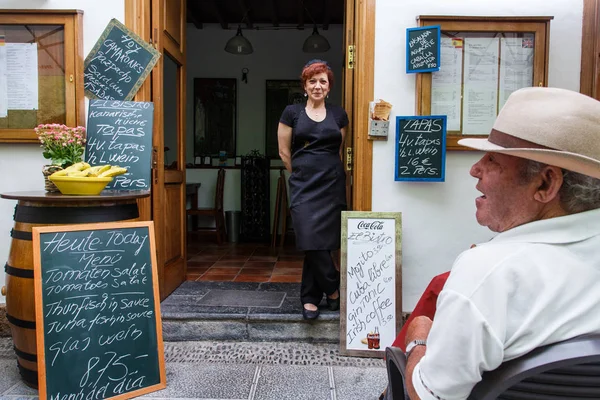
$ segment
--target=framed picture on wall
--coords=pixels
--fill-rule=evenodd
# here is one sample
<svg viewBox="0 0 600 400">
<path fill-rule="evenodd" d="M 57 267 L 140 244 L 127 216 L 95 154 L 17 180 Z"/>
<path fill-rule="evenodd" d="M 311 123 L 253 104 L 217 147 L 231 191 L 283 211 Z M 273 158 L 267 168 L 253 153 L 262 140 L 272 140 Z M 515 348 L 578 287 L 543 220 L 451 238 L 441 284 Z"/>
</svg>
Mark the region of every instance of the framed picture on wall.
<svg viewBox="0 0 600 400">
<path fill-rule="evenodd" d="M 304 103 L 306 100 L 304 96 L 304 91 L 300 80 L 266 80 L 266 117 L 265 122 L 266 138 L 265 153 L 268 159 L 278 159 L 279 157 L 277 134 L 278 123 L 282 113 L 286 106 L 291 104 Z"/>
<path fill-rule="evenodd" d="M 237 112 L 236 93 L 237 95 L 236 78 L 194 78 L 194 157 L 218 156 L 223 150 L 229 156 L 234 157 L 236 152 Z"/>
</svg>

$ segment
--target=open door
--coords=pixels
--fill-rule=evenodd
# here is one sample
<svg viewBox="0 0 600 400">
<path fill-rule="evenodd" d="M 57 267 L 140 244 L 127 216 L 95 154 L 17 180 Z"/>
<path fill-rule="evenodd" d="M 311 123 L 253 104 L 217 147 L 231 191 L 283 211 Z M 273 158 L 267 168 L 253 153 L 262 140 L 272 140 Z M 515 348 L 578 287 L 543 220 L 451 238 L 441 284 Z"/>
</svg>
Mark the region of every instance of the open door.
<svg viewBox="0 0 600 400">
<path fill-rule="evenodd" d="M 145 220 L 151 219 L 155 222 L 161 300 L 165 298 L 185 279 L 186 269 L 185 165 L 185 108 L 186 65 L 185 61 L 186 13 L 186 2 L 182 0 L 128 0 L 124 3 L 126 25 L 140 36 L 151 43 L 162 55 L 152 73 L 152 78 L 146 80 L 135 97 L 135 101 L 153 101 L 155 106 L 153 141 L 153 167 L 152 198 L 139 202 L 141 218 Z M 343 92 L 342 104 L 350 119 L 346 140 L 346 150 L 344 155 L 346 162 L 348 208 L 354 210 L 366 211 L 371 209 L 372 145 L 367 138 L 365 127 L 368 121 L 368 101 L 372 100 L 373 92 L 375 0 L 345 0 Z M 353 192 L 353 186 L 362 188 Z M 348 148 L 351 152 L 348 158 Z"/>
<path fill-rule="evenodd" d="M 185 159 L 185 98 L 186 76 L 185 63 L 186 5 L 185 0 L 151 0 L 152 37 L 156 48 L 162 55 L 152 74 L 152 93 L 151 98 L 154 103 L 152 211 L 156 234 L 157 254 L 161 300 L 165 298 L 183 282 L 186 274 Z"/>
<path fill-rule="evenodd" d="M 342 104 L 348 115 L 349 123 L 347 129 L 345 141 L 344 160 L 346 175 L 346 197 L 348 210 L 353 210 L 352 199 L 352 186 L 353 181 L 352 177 L 353 161 L 353 141 L 354 127 L 353 118 L 354 98 L 353 94 L 354 86 L 354 70 L 355 36 L 354 22 L 355 14 L 355 1 L 345 0 L 344 23 L 344 49 L 345 55 L 343 63 L 343 83 Z"/>
</svg>

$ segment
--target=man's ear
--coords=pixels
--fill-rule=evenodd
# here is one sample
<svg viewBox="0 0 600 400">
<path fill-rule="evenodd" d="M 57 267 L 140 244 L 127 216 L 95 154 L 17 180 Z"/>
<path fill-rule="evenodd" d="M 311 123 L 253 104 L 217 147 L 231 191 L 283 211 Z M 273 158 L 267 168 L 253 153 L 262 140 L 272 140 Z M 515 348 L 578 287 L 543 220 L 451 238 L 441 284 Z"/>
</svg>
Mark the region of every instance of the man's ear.
<svg viewBox="0 0 600 400">
<path fill-rule="evenodd" d="M 563 182 L 563 174 L 561 168 L 553 166 L 546 166 L 541 170 L 539 177 L 541 180 L 539 186 L 534 194 L 534 199 L 542 203 L 548 203 L 558 198 L 558 194 Z"/>
</svg>

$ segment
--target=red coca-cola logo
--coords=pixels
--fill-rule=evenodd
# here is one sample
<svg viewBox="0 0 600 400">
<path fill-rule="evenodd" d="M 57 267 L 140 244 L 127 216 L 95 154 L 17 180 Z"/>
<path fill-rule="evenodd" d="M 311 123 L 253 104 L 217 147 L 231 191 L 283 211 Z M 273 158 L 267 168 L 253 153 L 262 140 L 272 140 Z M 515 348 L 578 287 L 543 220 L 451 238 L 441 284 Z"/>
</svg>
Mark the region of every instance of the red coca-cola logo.
<svg viewBox="0 0 600 400">
<path fill-rule="evenodd" d="M 360 221 L 358 224 L 358 229 L 373 230 L 382 230 L 383 228 L 383 222 L 381 221 L 374 221 L 370 222 Z"/>
</svg>

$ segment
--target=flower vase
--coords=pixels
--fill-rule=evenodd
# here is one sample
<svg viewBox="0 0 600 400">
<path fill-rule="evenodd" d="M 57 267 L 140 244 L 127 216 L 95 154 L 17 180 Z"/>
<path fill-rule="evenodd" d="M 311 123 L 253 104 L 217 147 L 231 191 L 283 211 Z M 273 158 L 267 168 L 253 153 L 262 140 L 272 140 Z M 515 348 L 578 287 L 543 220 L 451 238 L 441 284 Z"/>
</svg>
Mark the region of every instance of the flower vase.
<svg viewBox="0 0 600 400">
<path fill-rule="evenodd" d="M 45 190 L 48 192 L 52 193 L 56 192 L 60 192 L 59 190 L 53 182 L 48 179 L 49 176 L 53 174 L 53 173 L 63 169 L 61 166 L 53 165 L 44 165 L 42 169 L 42 171 L 44 178 Z"/>
</svg>

